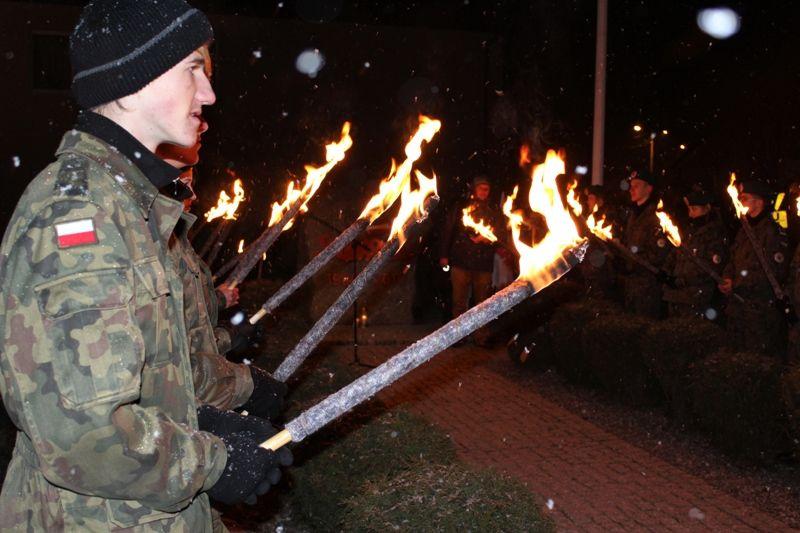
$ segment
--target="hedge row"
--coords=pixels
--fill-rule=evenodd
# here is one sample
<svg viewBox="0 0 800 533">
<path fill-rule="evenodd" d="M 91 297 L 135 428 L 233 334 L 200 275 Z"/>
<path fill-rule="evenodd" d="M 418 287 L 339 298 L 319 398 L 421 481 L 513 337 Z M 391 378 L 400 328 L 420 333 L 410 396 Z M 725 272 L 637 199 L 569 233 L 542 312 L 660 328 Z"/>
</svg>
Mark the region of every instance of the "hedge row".
<svg viewBox="0 0 800 533">
<path fill-rule="evenodd" d="M 784 366 L 777 357 L 761 354 L 739 352 L 726 345 L 725 331 L 708 320 L 687 318 L 655 321 L 624 313 L 611 302 L 599 300 L 565 304 L 556 311 L 545 327 L 510 348 L 509 354 L 520 363 L 526 347 L 530 353 L 535 339 L 539 361 L 548 360 L 568 381 L 600 388 L 621 399 L 635 405 L 663 405 L 678 423 L 693 425 L 707 432 L 714 443 L 726 452 L 760 461 L 771 461 L 792 454 L 800 457 L 800 368 Z"/>
</svg>

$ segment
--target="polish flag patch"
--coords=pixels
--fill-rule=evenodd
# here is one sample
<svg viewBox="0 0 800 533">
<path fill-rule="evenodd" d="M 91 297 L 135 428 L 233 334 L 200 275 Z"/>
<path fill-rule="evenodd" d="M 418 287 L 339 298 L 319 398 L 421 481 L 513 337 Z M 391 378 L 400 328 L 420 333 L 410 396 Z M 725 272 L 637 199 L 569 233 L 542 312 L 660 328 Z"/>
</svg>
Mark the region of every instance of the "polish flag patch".
<svg viewBox="0 0 800 533">
<path fill-rule="evenodd" d="M 98 239 L 96 233 L 94 224 L 92 219 L 88 218 L 64 223 L 56 224 L 55 227 L 59 248 L 68 248 L 81 245 L 98 244 Z"/>
</svg>

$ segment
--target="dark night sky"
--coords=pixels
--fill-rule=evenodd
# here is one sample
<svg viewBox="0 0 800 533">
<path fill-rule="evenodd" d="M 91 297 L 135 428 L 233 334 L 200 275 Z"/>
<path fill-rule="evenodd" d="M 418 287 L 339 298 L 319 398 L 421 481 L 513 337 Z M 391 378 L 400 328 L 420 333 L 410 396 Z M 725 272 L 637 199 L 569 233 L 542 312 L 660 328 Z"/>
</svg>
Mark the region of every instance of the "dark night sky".
<svg viewBox="0 0 800 533">
<path fill-rule="evenodd" d="M 635 138 L 631 126 L 638 121 L 656 130 L 669 129 L 669 137 L 657 139 L 657 166 L 684 182 L 716 178 L 729 168 L 786 182 L 800 172 L 796 154 L 798 113 L 794 96 L 798 82 L 798 35 L 791 22 L 800 14 L 799 3 L 769 0 L 716 2 L 610 0 L 606 148 L 607 176 L 623 176 L 627 165 L 642 166 L 647 160 L 647 148 L 643 138 Z M 493 88 L 498 102 L 505 99 L 526 110 L 530 121 L 515 132 L 515 142 L 534 136 L 546 144 L 565 147 L 573 161 L 590 163 L 594 64 L 595 2 L 588 0 L 495 1 L 439 0 L 424 2 L 373 0 L 269 0 L 245 1 L 197 0 L 194 4 L 212 13 L 315 22 L 473 31 L 483 33 L 502 45 L 502 75 Z M 742 17 L 742 30 L 730 40 L 717 41 L 699 31 L 695 19 L 699 8 L 723 4 L 736 10 Z M 676 147 L 683 142 L 689 148 L 682 152 Z M 79 6 L 81 1 L 60 2 Z"/>
</svg>

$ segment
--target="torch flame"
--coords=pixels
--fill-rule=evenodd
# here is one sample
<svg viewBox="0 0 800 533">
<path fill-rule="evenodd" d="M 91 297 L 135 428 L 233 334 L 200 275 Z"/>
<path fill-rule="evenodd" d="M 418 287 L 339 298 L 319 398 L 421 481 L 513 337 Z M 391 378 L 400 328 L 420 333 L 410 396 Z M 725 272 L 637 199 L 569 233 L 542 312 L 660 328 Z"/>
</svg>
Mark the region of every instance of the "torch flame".
<svg viewBox="0 0 800 533">
<path fill-rule="evenodd" d="M 587 219 L 587 226 L 592 233 L 602 240 L 607 241 L 613 239 L 612 225 L 610 223 L 606 226 L 605 214 L 599 220 L 595 221 L 595 215 L 598 209 L 596 205 Z"/>
<path fill-rule="evenodd" d="M 234 195 L 232 199 L 224 190 L 220 192 L 217 206 L 214 207 L 205 214 L 206 220 L 210 222 L 216 218 L 223 217 L 228 220 L 236 219 L 235 214 L 241 201 L 244 201 L 244 190 L 240 179 L 236 179 L 233 184 Z"/>
<path fill-rule="evenodd" d="M 237 253 L 241 254 L 244 250 L 244 239 L 241 239 L 238 245 L 238 248 Z"/>
<path fill-rule="evenodd" d="M 479 235 L 492 242 L 496 242 L 498 239 L 496 236 L 492 227 L 484 222 L 482 219 L 477 221 L 473 218 L 472 213 L 475 207 L 473 206 L 468 206 L 462 210 L 462 224 L 467 228 L 474 230 Z"/>
<path fill-rule="evenodd" d="M 796 201 L 796 208 L 798 216 L 800 216 L 800 197 L 799 195 Z"/>
<path fill-rule="evenodd" d="M 735 173 L 731 173 L 730 182 L 729 186 L 727 187 L 727 191 L 732 200 L 732 202 L 736 211 L 737 217 L 741 218 L 747 214 L 748 208 L 743 205 L 739 199 L 739 193 L 735 183 L 736 180 Z"/>
<path fill-rule="evenodd" d="M 523 144 L 520 146 L 519 161 L 519 166 L 522 168 L 531 163 L 530 154 L 530 149 L 527 144 Z"/>
<path fill-rule="evenodd" d="M 534 167 L 532 174 L 532 181 L 528 199 L 531 209 L 541 214 L 545 217 L 549 231 L 545 237 L 532 247 L 520 240 L 521 228 L 524 222 L 522 216 L 517 212 L 512 212 L 513 203 L 519 188 L 515 187 L 513 194 L 506 200 L 503 210 L 509 221 L 515 246 L 520 255 L 520 278 L 532 283 L 536 289 L 546 286 L 554 280 L 553 267 L 566 262 L 563 254 L 569 249 L 579 245 L 582 240 L 573 219 L 563 205 L 556 183 L 556 177 L 565 172 L 565 162 L 553 150 L 549 150 L 544 163 Z M 563 272 L 563 268 L 554 269 Z"/>
<path fill-rule="evenodd" d="M 656 213 L 661 225 L 663 231 L 671 243 L 676 247 L 681 247 L 681 238 L 678 227 L 673 222 L 669 215 L 663 211 L 663 200 L 659 200 Z"/>
<path fill-rule="evenodd" d="M 438 196 L 437 187 L 436 176 L 429 178 L 419 171 L 415 169 L 415 175 L 418 182 L 418 188 L 412 191 L 408 180 L 401 193 L 401 203 L 399 211 L 393 222 L 389 239 L 398 238 L 402 246 L 405 242 L 406 238 L 403 228 L 410 219 L 420 219 L 426 217 L 428 213 L 425 207 L 425 200 L 430 196 Z"/>
<path fill-rule="evenodd" d="M 398 168 L 394 160 L 389 174 L 380 184 L 378 193 L 372 197 L 359 217 L 361 219 L 368 219 L 371 224 L 386 211 L 397 199 L 401 194 L 409 180 L 413 164 L 422 156 L 422 141 L 430 143 L 434 136 L 441 129 L 441 121 L 420 114 L 418 128 L 406 145 L 405 149 L 406 159 Z"/>
<path fill-rule="evenodd" d="M 329 172 L 335 165 L 344 159 L 347 151 L 354 144 L 349 134 L 350 128 L 350 122 L 345 122 L 342 128 L 340 141 L 328 144 L 326 148 L 326 164 L 320 167 L 314 167 L 310 165 L 305 165 L 306 179 L 301 189 L 292 181 L 288 183 L 285 199 L 282 203 L 273 202 L 269 226 L 273 226 L 280 221 L 296 202 L 303 201 L 300 212 L 306 212 L 308 202 L 318 189 Z M 284 232 L 292 227 L 293 221 L 289 221 L 283 229 Z"/>
<path fill-rule="evenodd" d="M 577 181 L 574 181 L 568 185 L 567 197 L 567 202 L 575 215 L 578 216 L 582 216 L 583 208 L 575 192 L 578 184 Z"/>
</svg>

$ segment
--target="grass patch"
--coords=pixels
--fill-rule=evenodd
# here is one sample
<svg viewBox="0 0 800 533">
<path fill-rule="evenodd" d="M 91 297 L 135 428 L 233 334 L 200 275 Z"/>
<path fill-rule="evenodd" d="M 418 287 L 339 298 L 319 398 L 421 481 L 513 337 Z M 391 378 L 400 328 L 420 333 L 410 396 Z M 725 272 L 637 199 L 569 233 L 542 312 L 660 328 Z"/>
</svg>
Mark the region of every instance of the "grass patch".
<svg viewBox="0 0 800 533">
<path fill-rule="evenodd" d="M 423 464 L 392 477 L 383 477 L 367 482 L 363 493 L 348 500 L 342 529 L 346 531 L 516 531 L 547 532 L 555 530 L 553 522 L 542 513 L 529 490 L 517 481 L 490 471 L 475 471 L 458 464 Z"/>
</svg>

